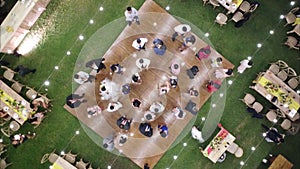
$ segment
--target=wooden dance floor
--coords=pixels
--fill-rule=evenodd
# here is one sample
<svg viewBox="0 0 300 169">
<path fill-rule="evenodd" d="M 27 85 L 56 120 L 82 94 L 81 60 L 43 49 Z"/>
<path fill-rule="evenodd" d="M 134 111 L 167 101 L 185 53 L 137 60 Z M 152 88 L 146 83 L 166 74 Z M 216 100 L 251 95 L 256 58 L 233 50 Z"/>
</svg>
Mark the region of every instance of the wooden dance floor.
<svg viewBox="0 0 300 169">
<path fill-rule="evenodd" d="M 196 37 L 196 43 L 183 52 L 179 52 L 178 48 L 182 43 L 179 37 L 174 43 L 171 39 L 173 33 L 173 28 L 181 23 L 159 6 L 153 0 L 146 0 L 142 7 L 139 9 L 140 25 L 134 23 L 130 26 L 126 26 L 119 36 L 103 57 L 105 58 L 106 69 L 102 70 L 96 75 L 96 79 L 94 83 L 85 83 L 78 88 L 74 93 L 85 93 L 85 98 L 89 101 L 72 110 L 65 105 L 66 109 L 97 134 L 104 138 L 113 133 L 117 133 L 122 132 L 116 124 L 117 119 L 123 115 L 133 119 L 130 130 L 128 131 L 129 137 L 126 143 L 122 146 L 115 144 L 115 149 L 120 152 L 142 168 L 146 162 L 152 169 L 168 149 L 175 141 L 184 129 L 196 116 L 187 111 L 184 119 L 177 119 L 171 111 L 175 107 L 180 107 L 185 111 L 185 107 L 190 100 L 197 104 L 199 110 L 211 95 L 205 88 L 206 83 L 211 79 L 214 79 L 213 73 L 216 68 L 212 68 L 210 58 L 223 57 L 223 68 L 233 68 L 232 64 L 222 56 L 213 48 L 210 57 L 207 59 L 198 60 L 195 56 L 195 52 L 208 45 L 198 37 Z M 112 80 L 120 89 L 117 95 L 118 101 L 122 103 L 123 107 L 115 112 L 107 112 L 106 109 L 110 100 L 101 100 L 99 93 L 99 86 L 101 81 L 106 78 Z M 153 137 L 146 137 L 139 132 L 139 124 L 144 121 L 144 112 L 148 110 L 151 104 L 157 101 L 162 102 L 166 109 L 157 116 L 155 120 L 150 123 L 153 129 Z M 152 61 L 148 70 L 139 71 L 143 83 L 139 85 L 134 84 L 130 84 L 131 89 L 129 94 L 122 94 L 121 87 L 126 83 L 131 83 L 131 76 L 138 71 L 136 64 L 136 60 L 140 58 L 146 58 Z M 170 92 L 165 95 L 159 95 L 159 91 L 158 86 L 169 80 L 168 76 L 172 76 L 169 67 L 175 61 L 181 64 L 181 70 L 178 76 L 178 86 L 175 88 L 171 88 Z M 152 48 L 152 41 L 156 38 L 160 39 L 167 45 L 167 52 L 162 56 L 156 55 Z M 145 51 L 138 51 L 131 46 L 132 42 L 139 37 L 144 37 L 148 39 Z M 97 104 L 104 109 L 100 115 L 90 118 L 87 117 L 86 108 Z M 110 75 L 109 69 L 110 64 L 118 63 L 127 69 L 123 74 L 116 74 Z M 162 138 L 156 126 L 161 123 L 166 123 L 169 129 L 169 134 L 167 138 Z M 187 70 L 196 64 L 198 66 L 199 72 L 194 79 L 190 79 L 187 74 Z M 139 98 L 142 102 L 142 108 L 138 110 L 132 107 L 131 102 L 131 98 Z M 188 90 L 192 87 L 198 88 L 199 94 L 197 97 L 188 95 Z"/>
</svg>

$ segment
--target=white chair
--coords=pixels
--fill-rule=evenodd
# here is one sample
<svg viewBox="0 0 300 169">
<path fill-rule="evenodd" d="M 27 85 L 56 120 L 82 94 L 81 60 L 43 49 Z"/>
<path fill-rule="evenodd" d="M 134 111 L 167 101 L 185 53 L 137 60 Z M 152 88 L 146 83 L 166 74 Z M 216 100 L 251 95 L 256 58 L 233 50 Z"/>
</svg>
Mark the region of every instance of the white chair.
<svg viewBox="0 0 300 169">
<path fill-rule="evenodd" d="M 245 13 L 248 12 L 249 12 L 251 6 L 249 2 L 247 1 L 243 1 L 240 6 L 239 9 L 240 10 Z"/>
<path fill-rule="evenodd" d="M 300 45 L 298 45 L 298 41 L 295 37 L 291 36 L 288 36 L 286 42 L 284 42 L 284 45 L 287 45 L 291 50 L 291 48 L 299 50 L 299 47 L 296 47 Z"/>
<path fill-rule="evenodd" d="M 248 106 L 249 106 L 253 104 L 255 100 L 255 98 L 252 94 L 246 93 L 246 94 L 243 99 L 240 99 Z"/>
<path fill-rule="evenodd" d="M 297 15 L 293 14 L 299 10 L 299 7 L 295 7 L 297 8 L 293 8 L 288 14 L 284 16 L 286 20 L 287 23 L 283 26 L 288 26 L 286 25 L 291 24 L 295 22 L 297 17 L 295 16 Z"/>
<path fill-rule="evenodd" d="M 216 18 L 215 21 L 217 23 L 221 25 L 219 26 L 221 26 L 225 25 L 228 19 L 228 18 L 225 14 L 221 13 L 219 13 Z"/>
<path fill-rule="evenodd" d="M 235 13 L 231 19 L 232 20 L 235 22 L 237 22 L 243 19 L 244 19 L 244 18 L 242 13 L 238 11 L 238 12 Z"/>
<path fill-rule="evenodd" d="M 259 113 L 263 110 L 263 107 L 261 103 L 257 102 L 255 102 L 252 107 L 254 109 L 255 109 L 256 112 Z"/>
<path fill-rule="evenodd" d="M 220 5 L 217 0 L 209 0 L 207 4 L 211 4 L 212 5 L 214 9 L 219 6 L 220 6 Z"/>
<path fill-rule="evenodd" d="M 286 119 L 284 119 L 284 121 L 279 125 L 285 130 L 289 130 L 292 126 L 292 124 L 290 120 Z"/>
<path fill-rule="evenodd" d="M 270 122 L 277 123 L 278 119 L 277 118 L 277 112 L 276 114 L 275 110 L 270 110 L 266 115 L 266 117 Z"/>
</svg>

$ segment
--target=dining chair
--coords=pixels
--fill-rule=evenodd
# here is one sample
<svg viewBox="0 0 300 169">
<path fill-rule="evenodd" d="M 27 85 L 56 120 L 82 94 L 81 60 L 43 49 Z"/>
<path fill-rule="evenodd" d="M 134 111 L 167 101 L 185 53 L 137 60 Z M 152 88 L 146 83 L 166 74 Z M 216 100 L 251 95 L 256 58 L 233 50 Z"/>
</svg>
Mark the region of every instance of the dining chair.
<svg viewBox="0 0 300 169">
<path fill-rule="evenodd" d="M 25 86 L 21 84 L 17 81 L 13 80 L 12 79 L 13 84 L 11 86 L 12 89 L 18 93 L 20 93 L 21 92 L 23 87 Z"/>
<path fill-rule="evenodd" d="M 3 126 L 11 120 L 11 116 L 9 115 L 5 116 L 7 117 L 0 118 L 0 126 Z"/>
<path fill-rule="evenodd" d="M 300 24 L 297 24 L 292 30 L 287 32 L 287 34 L 294 33 L 296 33 L 299 37 L 300 35 Z"/>
<path fill-rule="evenodd" d="M 3 157 L 5 158 L 1 158 L 0 161 L 0 168 L 3 169 L 7 168 L 9 166 L 13 164 L 11 163 L 7 163 L 6 158 L 8 157 Z"/>
<path fill-rule="evenodd" d="M 219 13 L 216 18 L 215 21 L 217 23 L 221 25 L 219 26 L 221 26 L 225 25 L 228 19 L 228 18 L 225 14 L 221 13 Z"/>
<path fill-rule="evenodd" d="M 262 104 L 258 102 L 254 102 L 252 106 L 253 110 L 254 108 L 256 112 L 259 113 L 263 110 L 263 105 Z"/>
<path fill-rule="evenodd" d="M 287 63 L 285 61 L 279 60 L 273 63 L 270 64 L 273 64 L 278 65 L 280 69 L 281 71 L 281 69 L 285 69 L 285 68 L 289 67 Z"/>
<path fill-rule="evenodd" d="M 90 163 L 87 169 L 93 169 L 92 164 Z"/>
<path fill-rule="evenodd" d="M 286 42 L 285 40 L 284 45 L 287 45 L 291 50 L 291 48 L 299 50 L 299 49 L 298 45 L 299 47 L 298 41 L 295 37 L 291 36 L 288 36 Z"/>
<path fill-rule="evenodd" d="M 284 119 L 282 123 L 279 125 L 285 130 L 289 130 L 292 126 L 292 122 L 290 120 L 286 119 Z"/>
<path fill-rule="evenodd" d="M 288 75 L 288 77 L 296 77 L 297 75 L 296 71 L 292 68 L 291 67 L 287 67 L 289 68 L 285 69 Z"/>
<path fill-rule="evenodd" d="M 283 81 L 285 81 L 287 79 L 288 75 L 288 73 L 284 70 L 283 70 L 279 71 L 279 73 L 277 75 L 277 77 Z"/>
<path fill-rule="evenodd" d="M 298 77 L 292 77 L 292 78 L 287 81 L 289 82 L 287 82 L 289 86 L 293 89 L 296 89 L 298 86 L 300 82 L 300 76 L 296 76 Z"/>
<path fill-rule="evenodd" d="M 277 123 L 278 121 L 277 112 L 276 114 L 275 110 L 272 110 L 272 109 L 268 111 L 266 115 L 266 117 L 270 122 Z"/>
<path fill-rule="evenodd" d="M 27 90 L 28 89 L 25 94 L 26 94 L 26 97 L 31 100 L 33 100 L 37 97 L 38 93 L 39 92 L 36 92 L 33 88 L 26 86 Z"/>
<path fill-rule="evenodd" d="M 203 0 L 203 6 L 205 6 L 209 1 L 210 0 Z"/>
<path fill-rule="evenodd" d="M 217 0 L 210 0 L 206 3 L 209 4 L 211 4 L 212 5 L 214 9 L 219 6 L 220 6 L 220 5 Z"/>
<path fill-rule="evenodd" d="M 67 161 L 72 164 L 74 164 L 76 160 L 77 154 L 73 154 L 71 151 L 71 150 L 62 157 Z"/>
<path fill-rule="evenodd" d="M 232 21 L 237 22 L 243 19 L 244 19 L 243 14 L 239 11 L 237 11 L 230 20 L 234 20 Z"/>
<path fill-rule="evenodd" d="M 11 121 L 9 125 L 5 127 L 1 128 L 1 132 L 7 137 L 9 137 L 15 132 L 18 130 L 19 130 L 20 126 L 16 121 Z"/>
<path fill-rule="evenodd" d="M 247 1 L 243 1 L 239 7 L 239 10 L 245 13 L 248 12 L 249 12 L 251 6 L 249 2 Z"/>
<path fill-rule="evenodd" d="M 5 70 L 3 74 L 3 77 L 8 80 L 11 81 L 13 80 L 14 76 L 16 73 L 16 72 L 9 68 L 5 66 L 1 66 L 2 69 L 6 69 Z"/>
<path fill-rule="evenodd" d="M 48 153 L 44 154 L 41 160 L 41 164 L 42 164 L 48 161 L 53 164 L 59 157 L 55 152 L 57 150 L 54 150 L 50 153 Z"/>
<path fill-rule="evenodd" d="M 299 7 L 296 7 L 292 9 L 288 12 L 288 14 L 284 16 L 287 23 L 283 26 L 286 26 L 295 22 L 297 17 L 296 17 L 295 13 L 300 9 Z"/>
<path fill-rule="evenodd" d="M 240 99 L 248 106 L 249 106 L 253 104 L 255 100 L 255 97 L 251 94 L 250 93 L 246 93 L 246 94 L 243 99 Z"/>
<path fill-rule="evenodd" d="M 76 162 L 75 168 L 76 167 L 79 169 L 86 169 L 86 167 L 87 167 L 89 163 L 85 163 L 82 158 L 81 158 L 79 162 Z"/>
<path fill-rule="evenodd" d="M 275 75 L 279 73 L 280 69 L 280 67 L 279 66 L 275 64 L 271 64 L 269 68 L 267 69 L 270 71 L 274 73 Z"/>
<path fill-rule="evenodd" d="M 300 119 L 300 114 L 298 113 L 296 113 L 293 118 L 290 118 L 290 120 L 294 122 Z"/>
</svg>

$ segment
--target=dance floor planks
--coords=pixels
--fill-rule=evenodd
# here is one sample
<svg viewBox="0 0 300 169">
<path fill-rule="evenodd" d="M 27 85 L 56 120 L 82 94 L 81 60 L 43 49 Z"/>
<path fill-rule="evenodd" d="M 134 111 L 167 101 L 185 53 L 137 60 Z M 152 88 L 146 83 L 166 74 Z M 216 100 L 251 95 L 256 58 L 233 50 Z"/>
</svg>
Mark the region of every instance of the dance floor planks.
<svg viewBox="0 0 300 169">
<path fill-rule="evenodd" d="M 128 133 L 130 135 L 128 141 L 122 146 L 115 144 L 115 148 L 142 168 L 145 163 L 149 163 L 150 167 L 153 168 L 183 130 L 196 116 L 186 111 L 186 115 L 183 120 L 179 120 L 172 114 L 171 110 L 177 106 L 183 109 L 190 100 L 196 103 L 199 110 L 211 95 L 206 91 L 205 86 L 208 80 L 214 78 L 212 74 L 215 70 L 211 65 L 210 59 L 204 59 L 200 61 L 196 58 L 194 49 L 198 50 L 208 45 L 198 37 L 196 37 L 196 43 L 183 52 L 179 52 L 178 48 L 181 44 L 180 39 L 173 42 L 171 38 L 175 26 L 181 23 L 159 6 L 153 0 L 147 0 L 139 10 L 141 25 L 137 25 L 134 23 L 130 26 L 126 26 L 104 56 L 107 69 L 101 71 L 96 75 L 96 79 L 94 83 L 85 83 L 78 88 L 74 93 L 85 93 L 85 98 L 89 101 L 72 110 L 65 105 L 66 110 L 73 114 L 83 123 L 95 132 L 102 137 L 106 137 L 112 133 L 117 133 L 122 132 L 116 124 L 116 120 L 123 115 L 134 120 Z M 131 90 L 129 94 L 125 95 L 120 91 L 117 95 L 117 100 L 123 104 L 123 107 L 117 111 L 112 113 L 103 110 L 101 114 L 95 117 L 88 118 L 86 110 L 87 108 L 98 104 L 102 109 L 106 109 L 109 102 L 108 100 L 101 100 L 99 93 L 99 83 L 106 78 L 112 80 L 120 90 L 122 85 L 126 83 L 131 83 L 131 75 L 139 71 L 135 63 L 138 58 L 147 58 L 151 60 L 150 68 L 140 72 L 142 84 L 138 85 L 134 84 L 130 84 Z M 165 111 L 157 115 L 155 121 L 150 122 L 153 129 L 153 136 L 149 138 L 142 135 L 138 129 L 140 123 L 144 122 L 143 116 L 145 111 L 148 110 L 151 104 L 157 101 L 161 101 L 165 107 Z M 181 64 L 181 71 L 178 76 L 178 86 L 165 95 L 160 96 L 158 86 L 166 82 L 171 74 L 169 68 L 173 61 L 175 61 Z M 152 41 L 156 38 L 160 38 L 167 45 L 167 51 L 162 57 L 155 54 L 152 48 Z M 131 46 L 132 41 L 139 37 L 145 37 L 149 40 L 146 46 L 146 51 L 137 51 Z M 109 66 L 114 63 L 118 63 L 125 67 L 126 71 L 122 74 L 116 74 L 110 75 Z M 167 138 L 162 138 L 157 129 L 157 125 L 161 123 L 166 123 L 169 128 L 169 134 Z M 228 68 L 233 68 L 233 65 L 216 51 L 213 48 L 210 58 L 223 57 L 223 67 Z M 193 80 L 188 78 L 186 71 L 194 65 L 199 66 L 199 72 Z M 142 107 L 137 110 L 130 105 L 133 98 L 139 98 L 142 102 Z M 192 97 L 187 92 L 190 87 L 196 87 L 200 93 L 198 97 Z"/>
</svg>

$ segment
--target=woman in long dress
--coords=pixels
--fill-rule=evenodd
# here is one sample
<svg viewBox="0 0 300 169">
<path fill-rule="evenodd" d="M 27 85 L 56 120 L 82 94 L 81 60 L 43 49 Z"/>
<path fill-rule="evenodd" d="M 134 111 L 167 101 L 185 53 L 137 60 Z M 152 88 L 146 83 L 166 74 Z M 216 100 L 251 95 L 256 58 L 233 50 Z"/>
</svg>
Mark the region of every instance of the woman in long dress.
<svg viewBox="0 0 300 169">
<path fill-rule="evenodd" d="M 233 69 L 217 69 L 215 73 L 215 77 L 219 79 L 222 79 L 228 77 L 233 76 Z"/>
<path fill-rule="evenodd" d="M 243 73 L 247 68 L 251 68 L 253 64 L 254 63 L 250 60 L 245 59 L 241 61 L 239 67 L 237 68 L 239 73 Z"/>
</svg>

